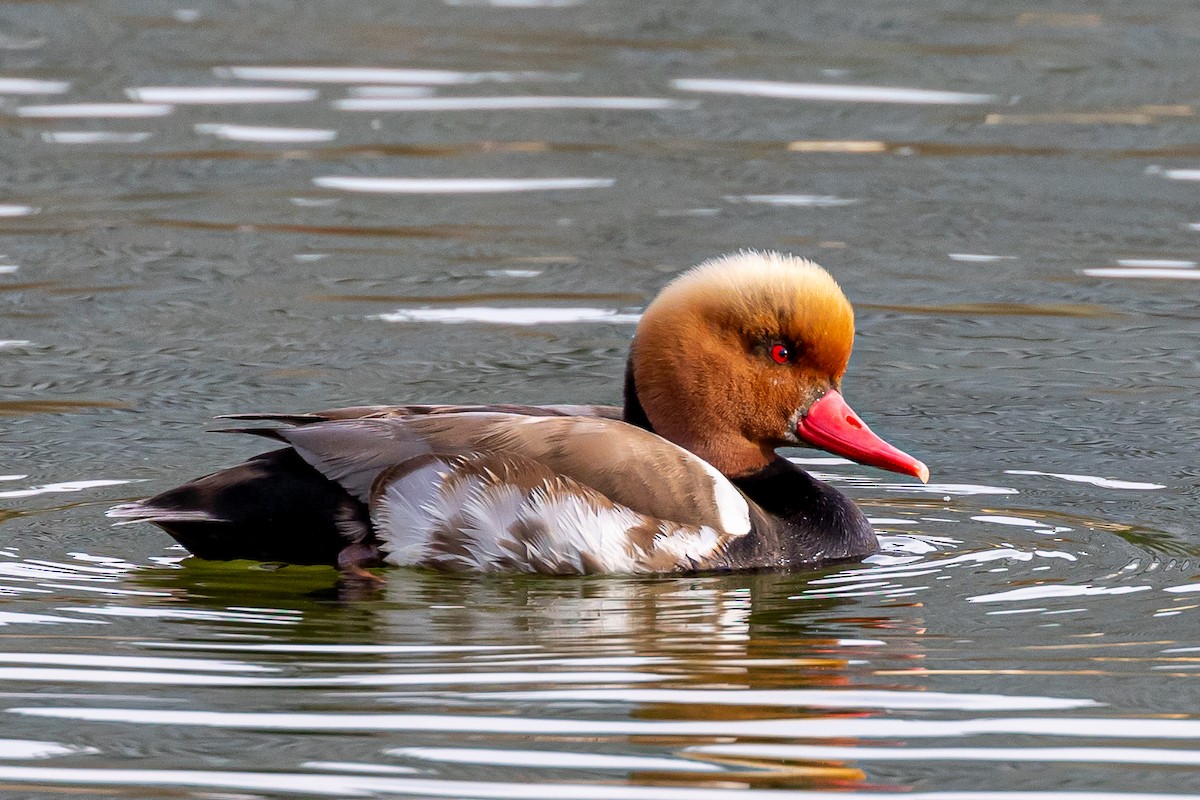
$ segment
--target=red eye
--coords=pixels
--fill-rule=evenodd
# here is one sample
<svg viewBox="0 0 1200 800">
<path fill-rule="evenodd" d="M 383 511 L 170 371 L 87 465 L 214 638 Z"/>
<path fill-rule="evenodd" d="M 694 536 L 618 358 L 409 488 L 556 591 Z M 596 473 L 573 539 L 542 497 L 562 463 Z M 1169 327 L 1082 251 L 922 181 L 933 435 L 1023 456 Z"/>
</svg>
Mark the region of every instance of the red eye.
<svg viewBox="0 0 1200 800">
<path fill-rule="evenodd" d="M 776 363 L 783 364 L 787 363 L 791 357 L 791 353 L 788 347 L 782 344 L 774 344 L 770 350 L 770 356 Z"/>
</svg>

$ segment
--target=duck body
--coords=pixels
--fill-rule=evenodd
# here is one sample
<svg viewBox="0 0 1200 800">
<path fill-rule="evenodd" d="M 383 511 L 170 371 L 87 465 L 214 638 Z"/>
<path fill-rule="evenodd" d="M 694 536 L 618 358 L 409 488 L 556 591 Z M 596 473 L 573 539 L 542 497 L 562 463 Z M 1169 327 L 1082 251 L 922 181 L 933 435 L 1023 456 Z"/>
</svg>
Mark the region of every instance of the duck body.
<svg viewBox="0 0 1200 800">
<path fill-rule="evenodd" d="M 143 501 L 116 507 L 108 513 L 123 522 L 154 521 L 197 557 L 337 565 L 347 572 L 382 563 L 458 571 L 568 573 L 675 573 L 801 567 L 866 557 L 878 549 L 877 536 L 852 500 L 775 453 L 777 446 L 810 444 L 867 463 L 928 479 L 925 466 L 876 437 L 845 403 L 838 391 L 853 337 L 852 312 L 833 280 L 813 263 L 774 254 L 749 253 L 705 263 L 677 279 L 650 305 L 638 327 L 627 368 L 624 406 L 367 406 L 307 414 L 246 414 L 232 418 L 280 423 L 284 426 L 241 429 L 288 445 Z"/>
</svg>

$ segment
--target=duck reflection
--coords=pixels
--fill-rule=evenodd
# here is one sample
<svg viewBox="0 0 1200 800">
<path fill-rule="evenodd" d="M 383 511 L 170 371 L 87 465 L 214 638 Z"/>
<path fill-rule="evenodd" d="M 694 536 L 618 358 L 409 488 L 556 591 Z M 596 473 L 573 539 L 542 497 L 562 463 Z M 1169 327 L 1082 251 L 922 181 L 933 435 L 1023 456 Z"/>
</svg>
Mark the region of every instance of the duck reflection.
<svg viewBox="0 0 1200 800">
<path fill-rule="evenodd" d="M 524 770 L 537 769 L 548 752 L 584 755 L 628 756 L 631 782 L 699 785 L 863 787 L 865 773 L 841 760 L 799 760 L 697 751 L 697 747 L 758 740 L 813 742 L 812 723 L 876 716 L 888 703 L 861 703 L 856 686 L 865 683 L 864 648 L 888 630 L 888 658 L 920 658 L 912 635 L 892 646 L 896 627 L 919 633 L 919 605 L 898 606 L 896 616 L 858 616 L 847 598 L 800 596 L 815 573 L 761 573 L 677 578 L 500 576 L 485 578 L 396 569 L 374 597 L 352 600 L 328 590 L 333 570 L 283 568 L 264 580 L 262 568 L 188 561 L 181 569 L 144 574 L 141 579 L 193 607 L 288 610 L 291 624 L 264 627 L 242 618 L 208 619 L 186 634 L 192 648 L 241 651 L 242 657 L 293 673 L 333 672 L 358 676 L 357 683 L 323 695 L 332 712 L 363 711 L 498 720 L 486 734 L 405 734 L 400 754 L 427 769 L 431 751 L 445 757 L 447 776 L 495 779 L 525 752 Z M 671 768 L 641 768 L 636 757 L 672 757 L 681 763 Z M 852 740 L 818 736 L 820 744 L 849 745 Z M 411 676 L 412 683 L 387 683 L 395 675 Z M 549 721 L 563 722 L 563 728 L 539 729 Z M 273 707 L 293 702 L 284 696 Z"/>
</svg>

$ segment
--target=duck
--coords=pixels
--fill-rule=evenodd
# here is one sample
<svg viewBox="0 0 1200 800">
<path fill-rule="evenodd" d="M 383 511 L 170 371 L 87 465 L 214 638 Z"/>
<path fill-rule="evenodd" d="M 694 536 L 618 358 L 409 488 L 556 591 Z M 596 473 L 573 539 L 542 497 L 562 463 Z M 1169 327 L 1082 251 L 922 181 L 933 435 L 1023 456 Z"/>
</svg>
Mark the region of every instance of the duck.
<svg viewBox="0 0 1200 800">
<path fill-rule="evenodd" d="M 743 251 L 703 262 L 672 279 L 643 311 L 626 362 L 623 405 L 374 405 L 301 413 L 237 413 L 223 418 L 270 424 L 226 429 L 276 440 L 284 446 L 146 499 L 114 507 L 107 514 L 121 523 L 154 522 L 197 558 L 333 565 L 349 575 L 368 575 L 371 567 L 393 565 L 461 572 L 515 572 L 573 575 L 604 573 L 665 574 L 808 568 L 865 558 L 879 550 L 878 536 L 853 500 L 776 451 L 786 447 L 812 447 L 870 466 L 929 481 L 927 465 L 877 436 L 850 407 L 840 392 L 854 340 L 854 311 L 833 276 L 813 261 L 776 252 Z"/>
</svg>

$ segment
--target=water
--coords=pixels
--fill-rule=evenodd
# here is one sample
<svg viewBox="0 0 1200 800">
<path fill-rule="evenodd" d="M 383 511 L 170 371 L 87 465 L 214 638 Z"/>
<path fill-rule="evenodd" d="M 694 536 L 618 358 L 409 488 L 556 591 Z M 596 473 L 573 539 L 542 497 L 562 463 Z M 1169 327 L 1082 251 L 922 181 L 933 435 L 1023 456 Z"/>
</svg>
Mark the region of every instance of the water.
<svg viewBox="0 0 1200 800">
<path fill-rule="evenodd" d="M 630 3 L 602 0 L 312 4 L 109 2 L 10 5 L 0 10 L 0 750 L 2 797 L 411 797 L 663 800 L 888 796 L 1011 798 L 1196 796 L 1200 721 L 1197 564 L 1200 218 L 1195 71 L 1198 19 L 1190 2 L 982 7 L 977 4 Z M 835 274 L 858 309 L 858 341 L 844 393 L 880 434 L 931 464 L 930 487 L 802 450 L 792 454 L 859 500 L 882 533 L 885 551 L 869 563 L 811 573 L 679 578 L 468 578 L 393 569 L 379 595 L 339 595 L 332 570 L 186 561 L 157 528 L 109 528 L 102 510 L 256 453 L 256 441 L 204 432 L 215 414 L 381 402 L 616 402 L 632 321 L 657 288 L 686 265 L 742 247 L 779 248 L 817 259 Z"/>
</svg>

